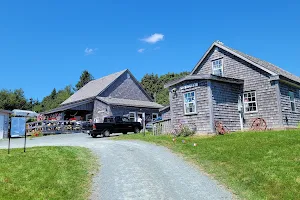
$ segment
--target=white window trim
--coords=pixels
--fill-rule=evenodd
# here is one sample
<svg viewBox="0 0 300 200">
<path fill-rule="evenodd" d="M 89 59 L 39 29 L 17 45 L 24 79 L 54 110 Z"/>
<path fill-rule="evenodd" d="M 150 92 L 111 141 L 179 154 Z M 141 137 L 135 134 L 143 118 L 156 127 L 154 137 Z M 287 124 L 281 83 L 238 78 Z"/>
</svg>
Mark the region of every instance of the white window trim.
<svg viewBox="0 0 300 200">
<path fill-rule="evenodd" d="M 134 113 L 132 114 L 134 114 L 134 122 L 138 121 L 137 120 L 137 119 L 136 115 L 137 117 L 136 112 L 129 112 L 129 113 L 128 117 L 130 121 L 131 117 L 130 119 L 130 114 Z"/>
<path fill-rule="evenodd" d="M 158 114 L 159 113 L 152 113 L 152 121 L 154 121 L 153 115 L 156 115 L 157 117 L 155 120 L 159 117 Z"/>
<path fill-rule="evenodd" d="M 244 113 L 258 113 L 258 104 L 257 95 L 256 91 L 250 91 L 248 92 L 244 92 L 243 95 L 243 101 Z M 244 94 L 250 93 L 254 92 L 255 93 L 255 97 L 256 101 L 255 100 L 256 106 L 256 111 L 246 111 L 245 101 L 245 97 Z M 251 103 L 253 102 L 249 102 L 247 103 Z"/>
<path fill-rule="evenodd" d="M 212 74 L 215 75 L 214 72 L 214 67 L 213 62 L 219 60 L 221 60 L 222 65 L 221 70 L 222 68 L 222 78 L 224 75 L 224 65 L 223 58 L 218 58 L 220 59 L 215 59 L 211 61 Z"/>
<path fill-rule="evenodd" d="M 190 91 L 188 91 L 184 93 L 183 92 L 183 97 L 184 111 L 184 115 L 192 115 L 197 114 L 197 106 L 196 95 L 196 91 L 194 90 Z M 186 109 L 185 98 L 185 94 L 187 93 L 191 93 L 194 92 L 194 97 L 195 107 L 195 111 L 193 112 L 186 113 Z"/>
<path fill-rule="evenodd" d="M 291 100 L 291 97 L 290 97 L 288 93 L 288 97 L 289 96 L 290 108 L 292 112 L 296 112 L 297 111 L 296 107 L 296 103 L 295 92 L 291 91 L 289 91 L 289 94 L 291 92 L 294 94 L 294 101 Z M 293 110 L 291 105 L 292 101 L 294 103 L 295 110 Z"/>
</svg>

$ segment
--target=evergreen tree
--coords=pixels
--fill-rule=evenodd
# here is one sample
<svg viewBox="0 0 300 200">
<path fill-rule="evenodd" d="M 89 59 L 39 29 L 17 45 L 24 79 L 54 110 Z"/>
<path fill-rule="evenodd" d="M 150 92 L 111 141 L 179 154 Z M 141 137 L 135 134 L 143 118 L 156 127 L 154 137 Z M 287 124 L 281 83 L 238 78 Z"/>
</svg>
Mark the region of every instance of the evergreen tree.
<svg viewBox="0 0 300 200">
<path fill-rule="evenodd" d="M 85 85 L 92 80 L 94 80 L 94 77 L 86 70 L 84 70 L 81 75 L 80 78 L 80 79 L 76 85 L 75 88 L 76 86 L 76 90 L 78 90 L 84 86 Z"/>
</svg>

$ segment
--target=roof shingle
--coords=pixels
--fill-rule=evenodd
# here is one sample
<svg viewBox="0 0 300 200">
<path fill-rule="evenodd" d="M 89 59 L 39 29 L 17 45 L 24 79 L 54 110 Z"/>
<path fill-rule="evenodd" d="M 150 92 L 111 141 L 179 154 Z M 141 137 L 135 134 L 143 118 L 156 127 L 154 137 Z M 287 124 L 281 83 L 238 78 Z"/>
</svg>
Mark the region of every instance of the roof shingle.
<svg viewBox="0 0 300 200">
<path fill-rule="evenodd" d="M 90 98 L 95 97 L 105 90 L 108 86 L 112 84 L 117 78 L 127 71 L 128 70 L 125 70 L 112 74 L 109 75 L 96 80 L 91 81 L 84 86 L 61 104 L 62 105 Z"/>
<path fill-rule="evenodd" d="M 217 44 L 226 48 L 240 55 L 240 56 L 250 60 L 251 61 L 273 72 L 277 74 L 287 78 L 293 81 L 300 83 L 300 77 L 297 76 L 273 64 L 255 57 L 249 55 L 239 51 L 231 48 L 231 47 L 226 46 L 223 44 L 219 42 Z"/>
</svg>

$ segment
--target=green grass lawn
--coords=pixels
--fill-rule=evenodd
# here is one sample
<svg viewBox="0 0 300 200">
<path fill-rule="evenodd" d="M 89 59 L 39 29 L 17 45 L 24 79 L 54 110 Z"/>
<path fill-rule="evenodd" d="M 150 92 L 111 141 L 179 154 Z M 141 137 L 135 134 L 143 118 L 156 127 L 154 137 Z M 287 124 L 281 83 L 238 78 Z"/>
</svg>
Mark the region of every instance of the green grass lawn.
<svg viewBox="0 0 300 200">
<path fill-rule="evenodd" d="M 288 131 L 251 132 L 235 133 L 223 136 L 203 137 L 177 138 L 175 145 L 170 136 L 150 136 L 149 134 L 144 137 L 142 134 L 121 136 L 116 139 L 136 139 L 151 142 L 168 147 L 175 152 L 182 154 L 184 157 L 200 166 L 204 171 L 211 175 L 229 188 L 240 197 L 246 199 L 300 199 L 300 130 L 292 130 Z M 182 143 L 183 138 L 187 143 Z M 195 142 L 198 146 L 194 147 Z"/>
<path fill-rule="evenodd" d="M 60 199 L 67 200 L 88 199 L 91 187 L 92 174 L 97 167 L 95 158 L 89 149 L 78 147 L 38 147 L 34 148 L 28 148 L 25 154 L 22 149 L 13 149 L 9 155 L 7 154 L 7 150 L 0 150 L 0 199 L 11 199 L 16 200 L 20 199 L 24 200 L 43 199 Z"/>
</svg>

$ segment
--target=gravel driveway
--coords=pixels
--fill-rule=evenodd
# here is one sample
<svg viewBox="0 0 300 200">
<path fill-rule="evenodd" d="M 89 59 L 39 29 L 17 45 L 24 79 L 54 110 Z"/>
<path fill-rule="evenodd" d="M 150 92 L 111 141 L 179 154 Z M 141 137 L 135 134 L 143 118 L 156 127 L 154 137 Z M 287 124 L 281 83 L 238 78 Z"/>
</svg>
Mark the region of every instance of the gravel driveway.
<svg viewBox="0 0 300 200">
<path fill-rule="evenodd" d="M 100 171 L 94 178 L 91 199 L 115 200 L 116 199 L 152 199 L 156 200 L 165 199 L 193 199 L 197 200 L 204 199 L 233 199 L 232 194 L 222 187 L 215 181 L 210 178 L 172 153 L 166 148 L 139 141 L 120 141 L 110 140 L 106 138 L 92 138 L 84 134 L 74 134 L 70 135 L 59 135 L 30 139 L 27 140 L 27 147 L 38 146 L 81 146 L 89 148 L 99 157 L 101 166 Z M 12 147 L 14 148 L 23 146 L 24 139 L 12 139 Z M 0 148 L 7 148 L 7 141 L 0 141 Z"/>
</svg>

